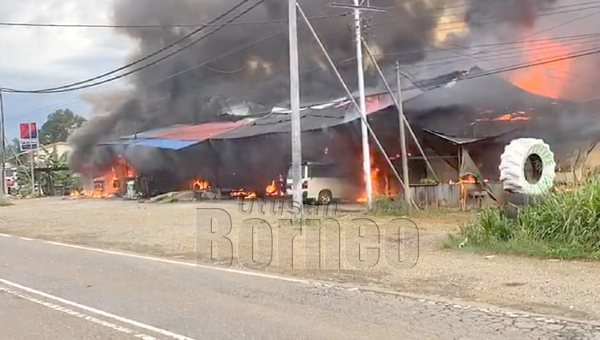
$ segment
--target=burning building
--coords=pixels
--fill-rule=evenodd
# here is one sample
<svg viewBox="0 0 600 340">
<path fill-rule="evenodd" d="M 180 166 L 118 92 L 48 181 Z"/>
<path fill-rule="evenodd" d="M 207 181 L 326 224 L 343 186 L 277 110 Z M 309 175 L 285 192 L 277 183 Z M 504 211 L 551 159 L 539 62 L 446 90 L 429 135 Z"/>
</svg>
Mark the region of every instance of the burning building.
<svg viewBox="0 0 600 340">
<path fill-rule="evenodd" d="M 97 114 L 71 137 L 70 167 L 80 173 L 102 174 L 113 168 L 120 155 L 135 169 L 140 188 L 150 196 L 170 190 L 225 188 L 244 195 L 264 195 L 273 191 L 272 184 L 287 171 L 290 160 L 290 112 L 271 108 L 289 106 L 287 41 L 279 26 L 286 17 L 286 4 L 278 0 L 266 0 L 240 19 L 240 24 L 223 27 L 216 35 L 132 77 L 133 92 L 93 101 Z M 447 46 L 495 45 L 526 38 L 534 27 L 541 13 L 548 14 L 561 1 L 541 0 L 500 2 L 496 0 L 464 0 L 458 13 L 456 1 L 412 1 L 380 0 L 377 6 L 390 8 L 369 26 L 378 34 L 365 33 L 378 61 L 390 79 L 396 75 L 391 69 L 397 60 L 423 78 L 432 77 L 429 81 L 420 80 L 409 71 L 407 77 L 418 86 L 404 93 L 406 114 L 423 142 L 433 133 L 446 136 L 445 141 L 469 138 L 479 140 L 468 145 L 470 154 L 488 178 L 497 178 L 497 148 L 479 146 L 485 143 L 501 146 L 509 139 L 523 136 L 544 138 L 567 164 L 566 150 L 581 150 L 584 144 L 593 142 L 596 131 L 593 114 L 597 106 L 593 103 L 579 104 L 561 100 L 570 87 L 558 73 L 573 72 L 573 61 L 557 62 L 555 73 L 543 68 L 516 70 L 503 78 L 469 66 L 478 61 L 468 57 L 469 68 L 462 60 L 447 59 L 455 51 Z M 344 94 L 305 26 L 300 25 L 302 99 L 306 103 L 331 103 L 327 105 L 308 105 L 302 112 L 304 158 L 311 161 L 329 161 L 360 169 L 360 131 L 356 111 L 346 102 L 331 102 Z M 163 25 L 208 21 L 229 9 L 231 5 L 217 0 L 198 2 L 180 0 L 170 1 L 127 0 L 115 2 L 115 23 L 125 27 L 134 23 L 151 21 Z M 303 0 L 303 5 L 351 88 L 356 88 L 356 70 L 352 32 L 346 27 L 349 22 L 346 14 L 315 0 Z M 398 115 L 387 96 L 372 96 L 369 120 L 389 155 L 398 156 Z M 118 29 L 139 43 L 138 57 L 147 55 L 191 34 L 196 28 L 183 25 L 162 30 Z M 568 53 L 575 44 L 541 39 L 534 42 L 517 44 L 509 51 L 494 51 L 490 57 L 509 57 L 525 63 Z M 428 156 L 437 157 L 439 167 L 460 168 L 457 155 L 445 150 L 449 146 L 439 141 L 426 144 Z M 411 184 L 432 177 L 413 143 L 410 148 Z M 375 169 L 386 192 L 394 185 L 382 156 L 373 144 Z M 366 80 L 371 93 L 381 93 L 382 85 L 368 62 Z M 455 16 L 459 24 L 453 26 L 445 19 Z"/>
<path fill-rule="evenodd" d="M 523 137 L 541 138 L 547 141 L 557 153 L 559 163 L 568 164 L 573 151 L 588 147 L 596 138 L 598 131 L 591 128 L 595 121 L 595 116 L 585 104 L 561 101 L 532 94 L 498 76 L 460 80 L 451 86 L 442 86 L 405 101 L 406 113 L 435 169 L 435 174 L 442 183 L 458 181 L 462 161 L 461 154 L 468 153 L 485 179 L 497 180 L 499 159 L 504 147 L 511 139 Z M 115 154 L 121 154 L 143 180 L 140 186 L 147 195 L 159 194 L 166 191 L 192 189 L 200 190 L 219 189 L 230 193 L 234 196 L 267 196 L 282 191 L 274 186 L 288 170 L 291 158 L 290 131 L 291 126 L 289 110 L 275 110 L 259 118 L 248 118 L 235 121 L 163 128 L 130 135 L 101 144 Z M 348 100 L 342 100 L 302 109 L 303 157 L 306 161 L 336 163 L 356 170 L 356 181 L 361 181 L 360 118 Z M 388 154 L 399 170 L 398 113 L 386 94 L 369 97 L 369 121 Z M 374 143 L 371 147 L 375 188 L 377 193 L 398 193 L 401 189 L 382 154 Z M 434 177 L 412 140 L 409 144 L 411 184 L 417 184 Z M 476 68 L 467 73 L 472 77 L 483 71 Z M 152 163 L 153 158 L 161 161 Z"/>
</svg>

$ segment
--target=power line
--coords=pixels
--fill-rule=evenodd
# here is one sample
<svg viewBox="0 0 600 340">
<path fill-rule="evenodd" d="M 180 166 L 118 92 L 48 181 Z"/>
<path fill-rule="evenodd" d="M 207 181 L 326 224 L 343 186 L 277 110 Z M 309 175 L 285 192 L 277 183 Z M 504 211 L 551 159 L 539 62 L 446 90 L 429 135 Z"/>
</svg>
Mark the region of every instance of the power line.
<svg viewBox="0 0 600 340">
<path fill-rule="evenodd" d="M 445 65 L 452 63 L 470 62 L 474 59 L 486 62 L 492 60 L 501 60 L 518 58 L 526 54 L 544 53 L 561 52 L 569 46 L 581 47 L 586 45 L 597 44 L 600 39 L 600 37 L 586 42 L 575 42 L 559 45 L 546 44 L 546 46 L 515 47 L 493 53 L 487 53 L 483 56 L 477 57 L 478 56 L 465 55 L 464 58 L 434 58 L 426 60 L 426 62 L 417 64 L 417 67 L 428 67 L 441 65 Z"/>
<path fill-rule="evenodd" d="M 526 39 L 551 31 L 564 26 L 569 25 L 576 22 L 596 15 L 600 13 L 600 11 L 595 11 L 590 13 L 556 24 L 544 29 L 533 32 L 523 37 Z M 491 50 L 477 51 L 475 49 L 469 48 L 469 49 L 477 52 L 469 56 L 471 57 L 469 58 L 482 59 L 476 55 L 485 54 L 489 54 L 492 52 L 498 51 L 501 48 L 492 48 Z M 437 66 L 440 67 L 442 66 Z"/>
<path fill-rule="evenodd" d="M 574 59 L 597 54 L 600 53 L 600 49 L 592 49 L 585 52 L 554 58 L 544 60 L 544 59 L 524 64 L 504 67 L 505 68 L 499 68 L 495 70 L 491 70 L 480 74 L 469 77 L 469 76 L 465 79 L 471 79 L 478 78 L 484 76 L 492 75 L 502 73 L 538 66 L 555 63 L 566 60 Z"/>
<path fill-rule="evenodd" d="M 574 59 L 594 55 L 600 53 L 600 49 L 593 49 L 583 52 L 554 58 L 542 59 L 535 61 L 527 63 L 522 63 L 494 69 L 477 74 L 473 75 L 468 75 L 465 77 L 460 79 L 460 81 L 465 81 L 482 77 L 503 73 L 510 72 L 522 69 L 530 68 L 538 66 L 550 64 L 566 60 Z M 418 87 L 414 86 L 406 89 L 407 90 L 417 89 Z M 441 82 L 436 84 L 438 87 L 446 84 Z"/>
<path fill-rule="evenodd" d="M 12 22 L 0 22 L 0 26 L 11 27 L 32 27 L 55 28 L 100 28 L 123 29 L 151 29 L 174 28 L 192 28 L 218 26 L 221 24 L 209 23 L 187 24 L 143 25 L 125 25 L 103 24 L 68 24 L 46 23 L 34 23 Z M 233 23 L 228 24 L 228 26 L 245 26 L 283 23 L 287 22 L 287 19 L 273 19 L 269 20 Z M 346 17 L 347 13 L 341 14 L 327 15 L 311 17 L 310 20 L 317 20 L 341 18 Z"/>
<path fill-rule="evenodd" d="M 581 44 L 586 44 L 596 41 L 600 38 L 600 33 L 586 34 L 556 37 L 544 39 L 519 40 L 515 41 L 475 45 L 466 47 L 455 45 L 451 48 L 435 49 L 423 49 L 425 50 L 414 49 L 398 52 L 374 54 L 377 57 L 395 57 L 402 56 L 419 55 L 424 52 L 429 54 L 432 53 L 440 53 L 451 52 L 455 50 L 472 50 L 476 48 L 493 47 L 498 47 L 533 43 L 536 45 L 529 47 L 520 47 L 516 46 L 505 48 L 500 51 L 499 49 L 494 49 L 489 52 L 501 51 L 497 53 L 485 53 L 491 57 L 496 57 L 507 54 L 518 53 L 506 51 L 520 48 L 519 52 L 524 51 L 534 52 L 549 49 L 554 49 L 559 47 L 551 46 L 552 41 L 567 41 L 570 43 L 561 44 L 561 46 L 570 45 L 579 45 L 575 42 L 581 40 Z M 451 63 L 461 63 L 468 62 L 478 57 L 467 55 L 463 55 L 463 57 L 456 58 L 444 57 L 427 59 L 416 63 L 417 68 L 443 65 L 447 65 Z M 341 64 L 354 61 L 357 57 L 354 56 L 341 59 L 335 61 Z M 304 71 L 301 75 L 303 76 L 322 69 L 321 67 L 315 67 Z M 490 59 L 512 59 L 511 57 L 501 58 L 489 58 L 479 57 L 478 59 L 486 61 Z M 550 45 L 545 47 L 539 45 Z"/>
<path fill-rule="evenodd" d="M 204 67 L 212 71 L 217 71 L 207 66 L 207 65 L 230 55 L 257 44 L 284 32 L 280 29 L 258 38 L 242 46 L 235 48 L 210 59 L 186 69 L 173 74 L 167 77 L 161 79 L 143 87 L 145 89 L 152 87 L 165 81 L 176 77 L 180 75 L 201 67 Z M 66 102 L 58 103 L 28 112 L 22 115 L 12 116 L 11 119 L 21 119 L 25 117 L 37 114 L 45 110 L 49 110 L 54 108 L 58 108 L 77 101 L 77 99 Z M 168 96 L 154 101 L 155 102 L 169 98 Z"/>
<path fill-rule="evenodd" d="M 24 91 L 18 91 L 11 89 L 4 89 L 0 88 L 0 90 L 13 90 L 8 92 L 25 93 L 52 92 L 56 90 L 60 90 L 88 83 L 106 77 L 141 63 L 161 53 L 166 51 L 202 31 L 206 27 L 201 27 L 170 44 L 154 52 L 123 66 L 95 77 L 87 79 L 77 82 L 52 88 L 42 90 Z M 242 1 L 227 11 L 210 22 L 211 24 L 217 22 L 250 1 L 251 0 L 242 0 Z M 262 4 L 262 1 L 258 2 Z"/>
<path fill-rule="evenodd" d="M 84 89 L 101 85 L 120 79 L 150 67 L 159 63 L 162 61 L 191 47 L 197 43 L 212 35 L 220 30 L 227 24 L 233 22 L 246 14 L 265 1 L 261 0 L 256 3 L 231 19 L 225 24 L 223 24 L 207 34 L 199 38 L 194 40 L 189 43 L 170 53 L 152 62 L 140 67 L 120 75 L 97 82 L 85 85 L 74 87 L 69 86 L 69 88 L 62 87 L 58 88 L 32 91 L 28 91 L 16 90 L 8 88 L 2 89 L 3 91 L 13 93 L 43 94 L 69 92 Z M 245 0 L 242 2 L 246 2 L 249 0 Z"/>
<path fill-rule="evenodd" d="M 600 8 L 600 5 L 596 6 L 591 6 L 586 8 L 580 9 L 567 10 L 556 12 L 551 12 L 540 14 L 539 17 L 551 16 L 559 14 L 571 13 L 580 11 Z M 435 30 L 441 32 L 446 31 L 450 31 L 463 28 L 464 26 L 459 24 L 463 23 L 463 21 L 458 21 L 450 23 L 443 23 L 442 25 L 456 24 L 453 26 L 448 27 L 444 26 Z M 479 23 L 475 23 L 474 26 L 486 26 L 496 24 L 506 23 L 508 20 L 505 19 L 501 20 L 488 21 Z"/>
<path fill-rule="evenodd" d="M 598 5 L 579 8 L 575 8 L 579 6 L 598 4 L 600 1 L 592 1 L 590 2 L 554 7 L 542 12 L 536 16 L 540 17 L 575 12 L 598 8 Z M 436 27 L 436 31 L 441 31 L 452 30 L 464 27 L 462 24 L 466 24 L 464 20 L 457 20 L 453 21 L 439 23 Z M 496 20 L 477 23 L 473 23 L 478 26 L 482 26 L 506 22 L 510 19 L 514 19 L 518 18 L 517 14 L 516 15 L 508 16 L 500 20 Z M 467 14 L 466 10 L 465 12 L 456 12 L 433 16 L 433 18 L 440 19 L 448 17 L 455 17 Z M 373 24 L 373 27 L 393 25 L 399 24 L 404 25 L 406 24 L 396 20 L 392 21 L 382 22 Z M 516 7 L 519 5 L 509 6 L 510 7 Z M 444 27 L 449 26 L 451 27 Z"/>
</svg>

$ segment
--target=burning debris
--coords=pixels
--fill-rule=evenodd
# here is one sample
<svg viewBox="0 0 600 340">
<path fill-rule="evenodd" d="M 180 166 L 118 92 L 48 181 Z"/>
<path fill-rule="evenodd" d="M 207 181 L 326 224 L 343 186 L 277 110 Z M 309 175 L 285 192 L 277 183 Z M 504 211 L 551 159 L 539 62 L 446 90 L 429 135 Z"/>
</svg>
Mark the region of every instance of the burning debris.
<svg viewBox="0 0 600 340">
<path fill-rule="evenodd" d="M 524 112 L 520 111 L 515 113 L 510 114 L 506 114 L 497 118 L 491 120 L 494 121 L 527 121 L 531 120 L 531 117 L 527 116 Z"/>
<path fill-rule="evenodd" d="M 192 190 L 199 190 L 203 191 L 204 190 L 208 190 L 212 189 L 212 187 L 210 183 L 206 181 L 201 179 L 196 179 L 198 180 L 194 180 L 192 186 Z"/>
</svg>

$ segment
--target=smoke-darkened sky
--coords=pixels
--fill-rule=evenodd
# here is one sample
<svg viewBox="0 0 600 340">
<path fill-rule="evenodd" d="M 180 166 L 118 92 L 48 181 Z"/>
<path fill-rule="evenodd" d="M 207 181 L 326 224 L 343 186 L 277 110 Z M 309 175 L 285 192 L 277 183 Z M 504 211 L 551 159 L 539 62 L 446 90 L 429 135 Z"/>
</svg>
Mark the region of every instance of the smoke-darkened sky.
<svg viewBox="0 0 600 340">
<path fill-rule="evenodd" d="M 45 116 L 55 108 L 69 107 L 81 114 L 112 114 L 109 125 L 101 118 L 103 131 L 96 131 L 92 122 L 87 134 L 102 139 L 124 133 L 176 123 L 197 123 L 216 119 L 221 111 L 231 109 L 244 102 L 255 102 L 267 109 L 272 105 L 286 103 L 288 91 L 286 22 L 227 27 L 181 54 L 122 81 L 81 93 L 45 96 L 6 96 L 8 124 L 16 126 L 19 120 L 35 120 L 42 124 Z M 430 77 L 458 69 L 468 69 L 477 64 L 487 69 L 517 62 L 506 58 L 487 58 L 486 52 L 470 46 L 518 40 L 524 37 L 549 38 L 597 31 L 594 9 L 574 6 L 582 1 L 524 0 L 441 0 L 435 1 L 371 0 L 371 5 L 391 8 L 384 14 L 366 14 L 366 36 L 383 65 L 390 65 L 397 59 L 418 78 Z M 191 28 L 163 29 L 118 29 L 1 28 L 0 80 L 3 85 L 15 88 L 34 89 L 63 84 L 104 72 L 151 52 L 189 33 Z M 120 0 L 102 1 L 50 0 L 45 2 L 0 0 L 0 20 L 11 22 L 114 24 L 130 25 L 149 24 L 191 24 L 207 22 L 238 2 L 231 0 Z M 333 16 L 345 10 L 328 8 L 326 1 L 304 0 L 301 3 L 311 17 L 324 16 L 329 18 L 314 20 L 314 24 L 351 87 L 355 88 L 356 78 L 351 19 Z M 300 21 L 301 67 L 303 100 L 309 102 L 342 95 L 343 91 L 326 66 L 325 60 L 309 35 L 305 25 Z M 239 22 L 285 20 L 287 11 L 284 0 L 267 0 Z M 198 67 L 203 62 L 277 31 L 281 33 L 212 63 Z M 378 86 L 371 68 L 367 75 L 368 86 Z M 459 45 L 468 48 L 440 53 L 439 48 L 447 49 Z M 567 9 L 564 13 L 551 14 L 554 7 Z M 9 135 L 13 138 L 15 129 L 9 129 Z"/>
</svg>

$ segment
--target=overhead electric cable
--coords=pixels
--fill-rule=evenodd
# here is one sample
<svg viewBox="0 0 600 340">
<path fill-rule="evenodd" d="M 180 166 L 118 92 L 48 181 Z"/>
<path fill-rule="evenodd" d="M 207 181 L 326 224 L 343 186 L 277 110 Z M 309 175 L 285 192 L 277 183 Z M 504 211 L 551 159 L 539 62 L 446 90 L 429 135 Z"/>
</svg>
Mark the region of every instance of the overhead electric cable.
<svg viewBox="0 0 600 340">
<path fill-rule="evenodd" d="M 47 23 L 6 22 L 0 22 L 0 26 L 11 27 L 22 27 L 55 28 L 99 28 L 122 29 L 146 29 L 181 28 L 191 28 L 204 27 L 219 26 L 219 24 L 213 23 L 183 24 L 158 24 L 154 25 L 150 24 L 144 25 L 126 25 L 104 24 L 69 24 Z M 270 24 L 275 24 L 287 22 L 287 19 L 273 19 L 268 20 L 233 23 L 227 25 L 229 26 L 246 26 Z M 348 13 L 341 13 L 343 14 L 327 15 L 311 17 L 311 20 L 317 20 L 341 18 L 346 17 Z"/>
<path fill-rule="evenodd" d="M 95 81 L 126 69 L 141 63 L 168 50 L 182 42 L 192 37 L 206 28 L 207 27 L 201 27 L 170 44 L 156 51 L 125 65 L 113 70 L 94 77 L 73 83 L 61 86 L 41 90 L 25 91 L 19 91 L 19 93 L 27 93 L 46 92 L 64 89 Z M 210 22 L 211 24 L 219 21 L 250 1 L 251 0 L 242 0 L 242 1 Z M 18 92 L 13 89 L 0 89 L 1 90 L 14 90 L 9 92 Z M 262 1 L 258 2 L 262 4 Z"/>
<path fill-rule="evenodd" d="M 162 61 L 191 47 L 197 43 L 212 35 L 220 30 L 228 23 L 235 21 L 249 12 L 265 1 L 261 0 L 229 20 L 226 24 L 223 24 L 207 34 L 201 37 L 196 39 L 172 52 L 152 62 L 120 75 L 100 81 L 76 87 L 47 89 L 43 90 L 30 91 L 18 90 L 7 88 L 2 89 L 3 92 L 12 93 L 41 94 L 69 92 L 88 88 L 108 83 L 115 80 L 120 79 L 150 67 L 159 63 Z"/>
</svg>

